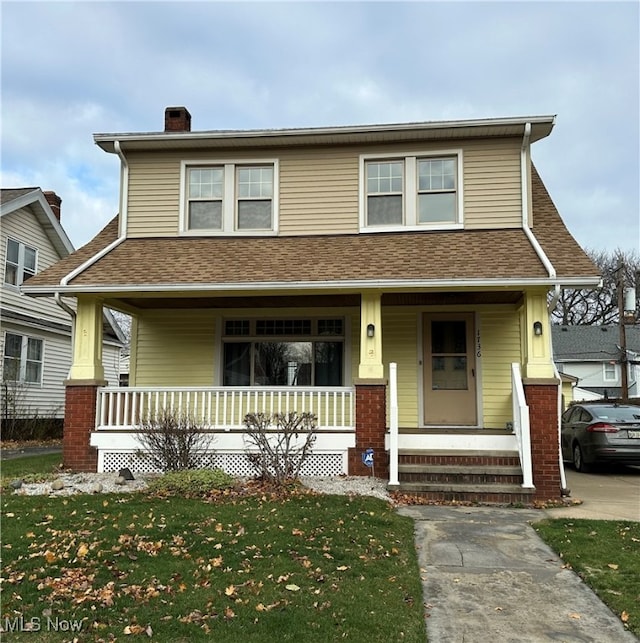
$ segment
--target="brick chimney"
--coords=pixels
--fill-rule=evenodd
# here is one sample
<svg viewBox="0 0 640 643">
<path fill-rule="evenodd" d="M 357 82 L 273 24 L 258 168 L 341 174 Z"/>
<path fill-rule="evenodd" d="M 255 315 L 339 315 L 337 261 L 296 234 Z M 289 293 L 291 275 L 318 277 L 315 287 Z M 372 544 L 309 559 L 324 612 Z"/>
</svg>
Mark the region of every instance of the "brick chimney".
<svg viewBox="0 0 640 643">
<path fill-rule="evenodd" d="M 51 191 L 46 191 L 43 193 L 53 212 L 58 221 L 60 221 L 61 215 L 61 206 L 62 200 L 55 192 Z"/>
<path fill-rule="evenodd" d="M 191 115 L 186 107 L 167 107 L 165 110 L 165 132 L 191 132 Z"/>
</svg>

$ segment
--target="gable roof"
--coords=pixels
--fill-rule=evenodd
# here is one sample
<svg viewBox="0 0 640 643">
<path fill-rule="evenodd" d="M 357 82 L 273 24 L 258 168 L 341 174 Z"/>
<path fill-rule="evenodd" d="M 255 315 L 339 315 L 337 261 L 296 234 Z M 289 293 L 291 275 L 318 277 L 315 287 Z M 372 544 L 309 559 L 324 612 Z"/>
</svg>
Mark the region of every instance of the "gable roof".
<svg viewBox="0 0 640 643">
<path fill-rule="evenodd" d="M 62 286 L 60 281 L 118 238 L 118 217 L 114 218 L 91 242 L 68 258 L 30 279 L 24 289 L 26 293 L 39 294 L 55 290 L 70 292 L 111 292 L 197 290 L 239 290 L 263 287 L 290 289 L 296 288 L 423 287 L 551 285 L 558 282 L 570 285 L 595 285 L 599 280 L 598 270 L 566 229 L 537 172 L 534 168 L 532 198 L 534 234 L 556 270 L 556 278 L 551 278 L 523 229 L 464 230 L 277 237 L 221 237 L 127 238 Z"/>
<path fill-rule="evenodd" d="M 6 188 L 0 189 L 0 217 L 4 217 L 24 208 L 29 208 L 36 217 L 40 225 L 61 258 L 73 253 L 74 247 L 53 211 L 42 190 L 38 187 L 27 187 L 25 188 Z"/>
<path fill-rule="evenodd" d="M 607 361 L 618 359 L 620 355 L 620 327 L 615 325 L 595 325 L 561 326 L 552 326 L 552 336 L 554 360 L 558 362 Z M 625 327 L 627 350 L 640 354 L 640 327 L 629 325 Z"/>
<path fill-rule="evenodd" d="M 0 217 L 4 217 L 27 207 L 35 216 L 43 230 L 55 248 L 62 261 L 75 255 L 74 247 L 55 214 L 40 187 L 26 187 L 22 188 L 0 188 Z M 103 329 L 104 335 L 107 340 L 123 345 L 127 344 L 125 335 L 116 320 L 108 309 L 104 309 L 103 322 Z M 1 316 L 19 321 L 32 323 L 32 318 L 3 308 Z M 69 329 L 63 324 L 57 324 L 48 320 L 38 320 L 38 323 L 50 328 Z M 47 272 L 59 264 L 55 264 L 30 278 L 33 279 Z"/>
</svg>

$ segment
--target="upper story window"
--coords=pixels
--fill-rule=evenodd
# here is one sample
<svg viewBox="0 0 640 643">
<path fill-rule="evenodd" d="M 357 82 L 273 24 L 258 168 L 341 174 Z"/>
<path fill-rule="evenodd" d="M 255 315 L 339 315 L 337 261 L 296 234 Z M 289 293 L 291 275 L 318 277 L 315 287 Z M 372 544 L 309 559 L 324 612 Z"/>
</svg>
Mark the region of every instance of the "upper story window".
<svg viewBox="0 0 640 643">
<path fill-rule="evenodd" d="M 245 161 L 236 163 L 183 163 L 183 209 L 181 229 L 184 233 L 206 235 L 222 234 L 226 235 L 239 234 L 250 235 L 259 234 L 276 234 L 277 228 L 277 161 L 254 163 Z"/>
<path fill-rule="evenodd" d="M 391 158 L 363 155 L 361 159 L 361 201 L 360 226 L 362 231 L 373 231 L 415 229 L 449 229 L 462 227 L 462 151 L 455 150 L 440 154 L 421 154 Z"/>
<path fill-rule="evenodd" d="M 5 337 L 3 371 L 3 379 L 9 381 L 22 382 L 30 384 L 41 384 L 43 361 L 43 341 L 42 339 L 6 332 Z"/>
<path fill-rule="evenodd" d="M 5 265 L 4 283 L 15 286 L 19 286 L 36 273 L 37 261 L 37 253 L 36 249 L 16 240 L 8 238 L 7 243 L 7 247 Z"/>
</svg>

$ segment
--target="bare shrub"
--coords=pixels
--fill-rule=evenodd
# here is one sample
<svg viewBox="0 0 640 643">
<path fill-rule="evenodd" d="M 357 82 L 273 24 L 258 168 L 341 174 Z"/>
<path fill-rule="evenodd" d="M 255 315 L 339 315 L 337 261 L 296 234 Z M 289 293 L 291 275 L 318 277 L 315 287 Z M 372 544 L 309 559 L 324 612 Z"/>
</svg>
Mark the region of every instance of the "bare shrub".
<svg viewBox="0 0 640 643">
<path fill-rule="evenodd" d="M 213 435 L 206 432 L 190 415 L 177 412 L 171 409 L 163 409 L 153 415 L 146 418 L 140 422 L 136 436 L 142 447 L 138 453 L 150 459 L 154 466 L 164 472 L 198 468 L 198 460 L 202 452 L 208 451 L 213 439 Z"/>
<path fill-rule="evenodd" d="M 244 419 L 245 431 L 245 441 L 247 445 L 247 457 L 261 479 L 279 485 L 298 479 L 303 463 L 311 452 L 316 439 L 317 419 L 315 415 L 310 413 L 276 413 L 272 415 L 259 412 L 247 414 Z"/>
</svg>

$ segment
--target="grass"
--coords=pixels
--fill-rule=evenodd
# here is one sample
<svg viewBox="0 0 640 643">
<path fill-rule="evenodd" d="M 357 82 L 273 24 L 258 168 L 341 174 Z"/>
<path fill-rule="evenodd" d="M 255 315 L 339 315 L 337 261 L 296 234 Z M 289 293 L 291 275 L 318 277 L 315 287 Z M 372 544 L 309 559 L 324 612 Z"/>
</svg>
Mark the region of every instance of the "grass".
<svg viewBox="0 0 640 643">
<path fill-rule="evenodd" d="M 6 460 L 2 460 L 0 464 L 0 475 L 1 481 L 0 483 L 3 489 L 14 479 L 20 478 L 27 482 L 45 481 L 54 477 L 55 472 L 59 471 L 62 460 L 62 454 L 58 453 L 23 457 Z"/>
<path fill-rule="evenodd" d="M 590 520 L 573 519 L 554 519 L 536 523 L 534 527 L 542 539 L 563 558 L 566 563 L 587 583 L 607 606 L 621 618 L 631 632 L 640 638 L 640 523 L 620 521 Z"/>
<path fill-rule="evenodd" d="M 300 491 L 284 496 L 222 492 L 210 501 L 180 497 L 153 497 L 142 493 L 115 495 L 80 495 L 57 498 L 5 494 L 2 500 L 2 626 L 15 630 L 2 640 L 33 641 L 33 632 L 17 633 L 23 623 L 39 626 L 38 641 L 63 641 L 72 638 L 70 632 L 55 631 L 55 627 L 82 628 L 73 634 L 80 641 L 120 640 L 128 635 L 164 641 L 323 641 L 343 639 L 357 641 L 424 641 L 426 637 L 421 584 L 413 537 L 413 521 L 396 513 L 387 503 L 370 497 L 323 496 Z"/>
</svg>

